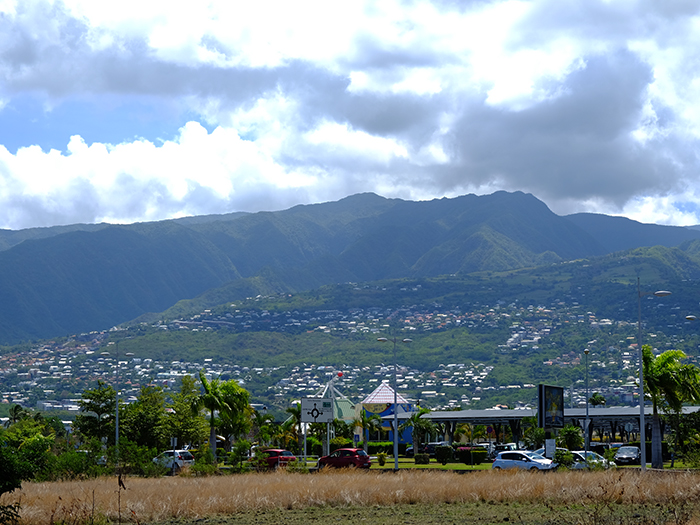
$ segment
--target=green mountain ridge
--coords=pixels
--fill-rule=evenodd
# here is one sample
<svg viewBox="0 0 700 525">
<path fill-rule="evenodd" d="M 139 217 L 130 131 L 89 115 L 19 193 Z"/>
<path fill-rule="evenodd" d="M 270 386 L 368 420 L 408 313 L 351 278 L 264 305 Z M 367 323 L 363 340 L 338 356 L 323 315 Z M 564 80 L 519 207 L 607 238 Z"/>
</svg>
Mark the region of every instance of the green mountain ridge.
<svg viewBox="0 0 700 525">
<path fill-rule="evenodd" d="M 0 251 L 0 293 L 4 300 L 0 308 L 0 343 L 8 343 L 112 327 L 130 320 L 188 313 L 196 306 L 219 304 L 260 294 L 297 293 L 335 283 L 380 281 L 389 279 L 432 278 L 442 275 L 467 275 L 477 272 L 502 272 L 606 255 L 607 248 L 629 242 L 614 238 L 619 224 L 621 238 L 629 234 L 630 223 L 615 217 L 559 217 L 531 194 L 499 192 L 484 196 L 471 195 L 420 202 L 387 199 L 373 194 L 358 194 L 335 202 L 297 206 L 283 211 L 208 216 L 123 226 L 81 225 L 43 229 L 39 232 L 13 232 L 14 240 L 0 230 L 0 248 L 27 236 L 25 240 Z M 650 238 L 664 237 L 667 247 L 677 240 L 686 247 L 674 255 L 668 254 L 664 272 L 694 276 L 697 246 L 689 242 L 700 237 L 700 231 L 634 223 L 635 232 L 651 231 Z M 600 225 L 609 218 L 608 228 Z M 634 238 L 641 242 L 643 233 Z"/>
</svg>

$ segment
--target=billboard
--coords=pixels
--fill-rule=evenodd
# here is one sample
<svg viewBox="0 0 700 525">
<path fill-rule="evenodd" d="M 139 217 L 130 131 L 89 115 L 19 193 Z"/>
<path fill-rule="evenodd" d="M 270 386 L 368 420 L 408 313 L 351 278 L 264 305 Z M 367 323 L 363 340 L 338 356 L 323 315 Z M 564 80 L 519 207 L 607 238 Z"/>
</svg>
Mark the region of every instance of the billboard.
<svg viewBox="0 0 700 525">
<path fill-rule="evenodd" d="M 564 426 L 564 388 L 562 387 L 540 384 L 538 387 L 539 400 L 538 398 L 538 423 L 541 428 L 560 428 Z"/>
</svg>

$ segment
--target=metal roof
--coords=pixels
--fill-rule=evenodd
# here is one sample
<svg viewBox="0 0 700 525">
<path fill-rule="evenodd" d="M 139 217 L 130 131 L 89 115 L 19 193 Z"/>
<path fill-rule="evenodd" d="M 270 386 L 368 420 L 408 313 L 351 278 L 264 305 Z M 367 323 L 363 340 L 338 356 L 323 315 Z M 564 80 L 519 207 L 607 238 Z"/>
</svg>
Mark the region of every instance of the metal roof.
<svg viewBox="0 0 700 525">
<path fill-rule="evenodd" d="M 364 404 L 385 403 L 394 404 L 394 391 L 388 383 L 382 383 L 361 402 Z M 405 404 L 409 402 L 404 397 L 397 393 L 396 398 L 397 403 L 401 403 Z"/>
</svg>

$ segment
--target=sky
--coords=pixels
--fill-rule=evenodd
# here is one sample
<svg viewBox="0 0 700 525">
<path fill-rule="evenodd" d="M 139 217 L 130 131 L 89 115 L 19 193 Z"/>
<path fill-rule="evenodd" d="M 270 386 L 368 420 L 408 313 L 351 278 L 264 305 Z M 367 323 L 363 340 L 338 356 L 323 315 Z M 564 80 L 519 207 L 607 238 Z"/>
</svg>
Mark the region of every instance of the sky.
<svg viewBox="0 0 700 525">
<path fill-rule="evenodd" d="M 10 229 L 96 222 L 126 223 L 239 211 L 281 210 L 300 204 L 332 201 L 365 191 L 413 201 L 506 190 L 532 193 L 559 215 L 588 212 L 625 216 L 649 224 L 700 225 L 700 2 L 696 0 L 369 1 L 268 1 L 200 0 L 194 3 L 151 0 L 0 0 L 0 228 Z"/>
</svg>

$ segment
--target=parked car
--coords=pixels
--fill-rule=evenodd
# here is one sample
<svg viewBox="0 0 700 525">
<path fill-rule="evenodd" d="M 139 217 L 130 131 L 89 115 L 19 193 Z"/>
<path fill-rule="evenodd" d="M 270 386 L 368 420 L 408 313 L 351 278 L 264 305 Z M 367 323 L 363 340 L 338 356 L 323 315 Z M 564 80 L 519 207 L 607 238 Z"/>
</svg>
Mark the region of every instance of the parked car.
<svg viewBox="0 0 700 525">
<path fill-rule="evenodd" d="M 173 471 L 178 472 L 184 467 L 194 465 L 195 459 L 193 455 L 187 450 L 168 450 L 163 452 L 153 459 L 153 462 Z"/>
<path fill-rule="evenodd" d="M 518 446 L 514 443 L 497 443 L 499 444 L 494 444 L 490 453 L 490 458 L 493 459 L 501 452 L 506 451 L 514 451 L 518 450 Z"/>
<path fill-rule="evenodd" d="M 545 449 L 546 448 L 542 447 L 534 451 L 535 453 L 545 457 Z M 569 450 L 565 448 L 561 447 L 556 447 L 555 452 L 558 451 L 565 452 L 569 452 Z"/>
<path fill-rule="evenodd" d="M 515 469 L 530 470 L 551 470 L 556 469 L 558 465 L 551 460 L 544 457 L 531 451 L 524 451 L 508 451 L 500 452 L 496 457 L 492 465 L 492 469 L 499 470 Z"/>
<path fill-rule="evenodd" d="M 427 444 L 420 447 L 419 453 L 427 453 L 431 457 L 435 457 L 435 450 L 437 446 L 448 446 L 450 445 L 449 441 L 440 441 L 438 442 L 431 442 Z M 413 457 L 415 454 L 415 449 L 412 445 L 406 448 L 405 455 L 408 457 Z"/>
<path fill-rule="evenodd" d="M 364 468 L 369 469 L 371 465 L 371 459 L 363 449 L 359 448 L 342 448 L 336 450 L 329 455 L 320 458 L 317 465 L 318 469 L 327 467 L 340 468 L 352 467 L 357 468 Z"/>
<path fill-rule="evenodd" d="M 621 446 L 617 451 L 614 457 L 615 462 L 620 465 L 627 464 L 641 464 L 641 452 L 639 448 L 635 446 Z"/>
<path fill-rule="evenodd" d="M 257 451 L 258 454 L 267 454 L 266 460 L 269 468 L 272 469 L 276 469 L 281 467 L 285 467 L 291 462 L 297 459 L 292 452 L 282 449 L 266 449 Z"/>
<path fill-rule="evenodd" d="M 573 451 L 571 452 L 574 458 L 574 463 L 571 468 L 575 469 L 596 468 L 601 467 L 606 469 L 610 468 L 614 468 L 617 466 L 615 462 L 606 460 L 604 457 L 597 453 L 589 450 L 586 457 L 586 451 Z M 588 461 L 585 460 L 587 456 Z"/>
</svg>

